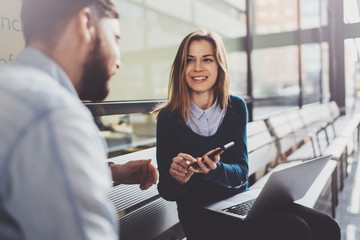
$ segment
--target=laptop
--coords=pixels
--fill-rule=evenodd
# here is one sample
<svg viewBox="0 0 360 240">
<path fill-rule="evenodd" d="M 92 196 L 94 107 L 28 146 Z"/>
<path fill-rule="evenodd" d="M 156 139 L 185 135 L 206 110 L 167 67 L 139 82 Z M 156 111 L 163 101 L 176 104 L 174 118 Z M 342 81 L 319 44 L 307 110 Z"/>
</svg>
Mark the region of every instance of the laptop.
<svg viewBox="0 0 360 240">
<path fill-rule="evenodd" d="M 329 160 L 332 155 L 328 155 L 309 160 L 299 161 L 294 161 L 278 165 L 279 169 L 272 172 L 265 184 L 262 188 L 255 188 L 238 194 L 226 199 L 205 206 L 206 209 L 238 218 L 242 220 L 248 220 L 284 204 L 298 200 L 304 196 L 320 173 Z"/>
</svg>

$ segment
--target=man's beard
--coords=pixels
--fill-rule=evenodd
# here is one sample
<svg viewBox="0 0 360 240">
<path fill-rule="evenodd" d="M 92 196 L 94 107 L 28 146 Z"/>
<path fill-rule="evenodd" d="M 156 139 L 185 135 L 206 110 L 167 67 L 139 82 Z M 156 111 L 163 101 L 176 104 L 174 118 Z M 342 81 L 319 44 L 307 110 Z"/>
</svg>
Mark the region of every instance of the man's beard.
<svg viewBox="0 0 360 240">
<path fill-rule="evenodd" d="M 81 100 L 86 100 L 97 101 L 104 100 L 108 94 L 109 90 L 107 86 L 107 81 L 110 79 L 110 75 L 107 69 L 106 64 L 107 60 L 100 48 L 100 40 L 98 36 L 94 43 L 94 47 L 90 53 L 89 52 L 88 58 L 84 65 L 83 70 L 83 75 L 80 83 L 80 87 L 78 93 Z"/>
</svg>

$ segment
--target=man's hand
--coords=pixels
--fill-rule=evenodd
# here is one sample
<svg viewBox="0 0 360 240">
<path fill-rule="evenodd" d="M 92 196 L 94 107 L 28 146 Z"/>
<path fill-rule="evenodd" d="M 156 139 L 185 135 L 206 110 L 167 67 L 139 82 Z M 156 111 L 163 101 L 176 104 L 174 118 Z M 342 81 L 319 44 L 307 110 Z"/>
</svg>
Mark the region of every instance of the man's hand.
<svg viewBox="0 0 360 240">
<path fill-rule="evenodd" d="M 124 164 L 110 164 L 113 180 L 116 182 L 122 184 L 140 184 L 140 189 L 144 190 L 148 188 L 157 183 L 158 177 L 157 169 L 150 163 L 151 159 L 145 160 L 138 160 L 130 161 Z"/>
</svg>

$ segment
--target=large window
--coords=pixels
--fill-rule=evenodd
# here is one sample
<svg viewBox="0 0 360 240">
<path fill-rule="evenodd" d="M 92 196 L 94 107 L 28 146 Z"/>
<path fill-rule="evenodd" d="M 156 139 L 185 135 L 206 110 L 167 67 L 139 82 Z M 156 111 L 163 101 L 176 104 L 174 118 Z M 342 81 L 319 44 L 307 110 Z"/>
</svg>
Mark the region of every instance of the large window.
<svg viewBox="0 0 360 240">
<path fill-rule="evenodd" d="M 328 0 L 254 0 L 256 1 L 249 1 L 253 3 L 254 15 L 254 30 L 254 48 L 252 52 L 251 66 L 252 70 L 252 82 L 253 90 L 252 94 L 254 101 L 253 115 L 255 119 L 263 117 L 267 114 L 276 112 L 275 109 L 282 111 L 290 107 L 297 107 L 305 104 L 322 101 L 330 99 L 329 88 L 329 53 L 328 55 L 329 47 L 327 42 L 322 43 L 326 37 L 327 27 L 329 23 L 328 18 Z"/>
<path fill-rule="evenodd" d="M 166 99 L 167 95 L 169 71 L 180 41 L 191 31 L 203 28 L 219 33 L 224 41 L 227 52 L 231 79 L 231 92 L 252 101 L 253 110 L 258 117 L 267 111 L 264 107 L 291 107 L 319 101 L 336 100 L 345 97 L 344 89 L 333 82 L 341 81 L 342 71 L 345 71 L 347 103 L 353 101 L 356 89 L 360 89 L 359 76 L 359 57 L 358 28 L 360 21 L 360 0 L 210 0 L 113 0 L 120 13 L 121 37 L 120 45 L 122 68 L 111 80 L 111 92 L 105 101 L 148 100 Z M 24 45 L 20 15 L 21 0 L 0 0 L 0 64 L 6 64 L 14 60 Z M 344 53 L 345 57 L 345 69 L 334 60 Z M 344 43 L 345 52 L 338 46 Z M 341 9 L 342 5 L 344 9 L 342 20 Z M 250 20 L 246 15 L 249 10 Z M 335 56 L 333 60 L 328 56 Z M 249 3 L 249 9 L 245 8 Z"/>
<path fill-rule="evenodd" d="M 111 92 L 105 101 L 133 100 L 156 99 L 163 99 L 167 97 L 167 93 L 169 70 L 181 40 L 190 32 L 202 28 L 219 33 L 225 42 L 225 46 L 229 54 L 229 65 L 232 82 L 232 90 L 237 94 L 246 94 L 246 56 L 242 47 L 239 43 L 240 39 L 246 35 L 246 0 L 180 0 L 114 0 L 116 6 L 120 13 L 121 37 L 120 45 L 121 53 L 121 68 L 117 75 L 111 80 Z M 1 41 L 0 56 L 0 64 L 6 64 L 14 60 L 24 46 L 20 13 L 21 0 L 0 0 L 0 37 Z"/>
<path fill-rule="evenodd" d="M 120 71 L 111 81 L 111 92 L 106 100 L 118 100 L 163 99 L 167 97 L 167 93 L 169 70 L 181 40 L 191 31 L 203 28 L 219 33 L 223 39 L 228 52 L 231 77 L 232 81 L 232 90 L 239 94 L 246 93 L 246 55 L 240 51 L 241 47 L 233 43 L 246 35 L 246 29 L 245 0 L 170 0 L 147 0 L 143 1 L 127 0 L 115 1 L 121 16 L 121 26 L 122 38 L 120 42 L 122 55 L 121 59 L 122 65 Z"/>
</svg>

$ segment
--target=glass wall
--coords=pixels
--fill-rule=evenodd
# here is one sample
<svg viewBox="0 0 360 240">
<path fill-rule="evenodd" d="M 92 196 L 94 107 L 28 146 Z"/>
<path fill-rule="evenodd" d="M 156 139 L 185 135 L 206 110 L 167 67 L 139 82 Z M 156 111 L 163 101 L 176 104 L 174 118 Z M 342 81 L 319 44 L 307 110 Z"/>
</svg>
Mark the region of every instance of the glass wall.
<svg viewBox="0 0 360 240">
<path fill-rule="evenodd" d="M 115 0 L 116 4 L 121 16 L 121 27 L 122 37 L 120 41 L 122 54 L 121 58 L 122 64 L 120 71 L 111 81 L 111 91 L 106 101 L 124 100 L 163 99 L 167 97 L 168 78 L 171 65 L 181 40 L 190 32 L 202 28 L 217 32 L 223 39 L 228 52 L 230 70 L 232 82 L 232 91 L 237 94 L 246 94 L 246 56 L 239 45 L 233 44 L 233 42 L 246 35 L 246 29 L 245 0 L 184 0 L 180 1 L 174 0 L 147 0 L 143 1 L 127 0 Z"/>
<path fill-rule="evenodd" d="M 178 46 L 183 38 L 192 31 L 204 28 L 219 33 L 225 42 L 225 46 L 229 54 L 229 65 L 232 82 L 232 91 L 236 94 L 246 94 L 246 71 L 247 67 L 246 58 L 243 48 L 239 43 L 239 38 L 246 36 L 246 0 L 181 0 L 114 0 L 120 13 L 121 35 L 120 45 L 121 51 L 121 68 L 117 75 L 111 80 L 111 91 L 106 101 L 156 99 L 165 99 L 167 95 L 169 69 L 175 56 Z M 0 51 L 0 64 L 5 64 L 13 61 L 24 46 L 20 14 L 21 0 L 0 0 L 0 37 L 2 45 Z"/>
<path fill-rule="evenodd" d="M 325 64 L 324 59 L 330 60 L 324 54 L 324 48 L 320 43 L 324 37 L 324 32 L 323 27 L 328 24 L 328 0 L 285 0 L 281 1 L 271 0 L 255 0 L 254 5 L 254 48 L 252 54 L 253 84 L 254 110 L 254 118 L 262 118 L 266 112 L 277 111 L 275 109 L 281 110 L 309 103 L 322 101 L 324 97 L 329 97 L 329 87 L 324 87 L 324 83 L 329 84 L 329 68 Z"/>
<path fill-rule="evenodd" d="M 339 43 L 344 46 L 346 90 L 348 108 L 353 108 L 356 91 L 360 93 L 359 66 L 359 34 L 356 30 L 360 21 L 359 13 L 360 0 L 346 0 L 342 1 L 318 0 L 113 0 L 120 13 L 121 37 L 120 44 L 122 65 L 118 73 L 111 81 L 111 91 L 105 102 L 133 100 L 155 100 L 167 98 L 168 78 L 171 65 L 181 40 L 191 31 L 203 28 L 219 33 L 224 41 L 227 52 L 231 77 L 231 92 L 252 102 L 253 108 L 249 108 L 254 119 L 265 117 L 276 112 L 314 102 L 333 100 L 329 90 L 334 91 L 334 81 L 339 79 L 338 72 L 341 64 L 332 62 L 328 56 L 342 54 Z M 14 60 L 24 45 L 20 15 L 21 0 L 0 0 L 0 64 L 6 64 Z M 110 145 L 122 136 L 119 132 L 132 133 L 125 138 L 144 144 L 143 138 L 137 136 L 135 128 L 142 129 L 147 124 L 149 129 L 154 128 L 154 121 L 137 112 L 138 116 L 123 115 L 96 119 Z M 337 20 L 339 5 L 344 7 L 343 14 Z M 143 118 L 148 118 L 141 124 L 130 124 Z M 338 39 L 339 34 L 334 28 L 341 29 L 340 33 L 345 35 Z M 147 138 L 152 141 L 154 136 L 150 134 Z M 246 18 L 249 11 L 250 19 Z"/>
</svg>

